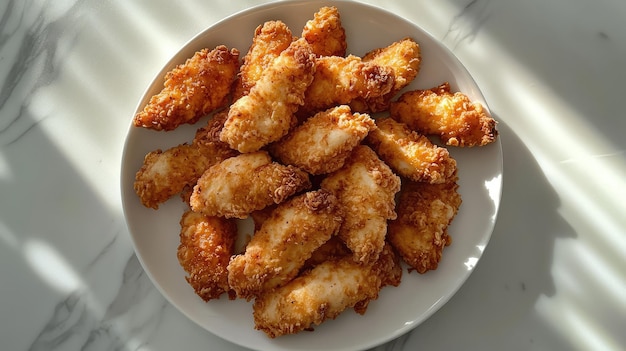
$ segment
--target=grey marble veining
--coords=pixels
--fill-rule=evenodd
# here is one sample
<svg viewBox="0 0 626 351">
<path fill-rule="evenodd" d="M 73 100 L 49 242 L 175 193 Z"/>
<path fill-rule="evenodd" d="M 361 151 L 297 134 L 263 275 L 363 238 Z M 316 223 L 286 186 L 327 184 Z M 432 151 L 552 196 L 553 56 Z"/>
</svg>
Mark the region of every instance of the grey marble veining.
<svg viewBox="0 0 626 351">
<path fill-rule="evenodd" d="M 121 285 L 113 300 L 106 308 L 103 315 L 95 305 L 93 294 L 88 288 L 78 289 L 72 292 L 55 306 L 53 313 L 29 349 L 33 351 L 78 349 L 83 350 L 137 350 L 145 340 L 150 338 L 160 323 L 167 303 L 154 287 L 139 263 L 134 254 L 128 260 L 124 268 Z M 102 264 L 100 261 L 93 264 Z"/>
<path fill-rule="evenodd" d="M 451 48 L 454 51 L 460 43 L 466 41 L 470 43 L 477 36 L 480 29 L 489 18 L 491 9 L 490 4 L 490 0 L 470 0 L 461 10 L 458 14 L 455 15 L 450 23 L 446 32 L 442 39 L 444 43 L 450 42 Z"/>
<path fill-rule="evenodd" d="M 62 68 L 64 58 L 68 53 L 81 27 L 79 12 L 84 1 L 78 0 L 61 11 L 57 16 L 54 12 L 55 7 L 61 7 L 60 3 L 49 2 L 42 4 L 32 1 L 9 0 L 5 5 L 0 23 L 0 57 L 2 61 L 2 67 L 0 79 L 0 145 L 6 145 L 15 141 L 41 120 L 42 117 L 30 112 L 29 107 L 39 89 L 48 85 L 57 78 Z"/>
</svg>

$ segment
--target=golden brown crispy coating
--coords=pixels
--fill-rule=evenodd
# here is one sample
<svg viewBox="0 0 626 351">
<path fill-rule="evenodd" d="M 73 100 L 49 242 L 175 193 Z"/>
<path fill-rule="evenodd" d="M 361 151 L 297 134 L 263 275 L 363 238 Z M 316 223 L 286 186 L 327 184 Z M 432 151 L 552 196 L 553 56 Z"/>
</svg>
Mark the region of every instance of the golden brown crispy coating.
<svg viewBox="0 0 626 351">
<path fill-rule="evenodd" d="M 466 95 L 460 92 L 450 93 L 450 84 L 446 82 L 436 88 L 425 90 L 417 90 L 404 93 L 396 102 L 392 102 L 390 109 L 391 117 L 406 124 L 412 129 L 427 135 L 438 135 L 446 145 L 466 147 L 486 145 L 494 141 L 497 136 L 496 121 L 487 114 L 480 103 L 471 101 Z"/>
<path fill-rule="evenodd" d="M 401 264 L 401 258 L 387 240 L 378 260 L 375 264 L 380 276 L 382 280 L 381 282 L 382 286 L 392 286 L 396 287 L 400 285 L 403 271 Z"/>
<path fill-rule="evenodd" d="M 393 250 L 385 248 L 382 252 L 379 259 L 371 265 L 360 264 L 355 262 L 349 257 L 324 262 L 299 276 L 287 284 L 274 290 L 269 291 L 256 299 L 253 305 L 253 312 L 255 324 L 255 329 L 261 330 L 272 338 L 287 334 L 294 334 L 320 324 L 326 320 L 334 319 L 345 310 L 352 307 L 360 314 L 364 313 L 370 301 L 377 299 L 381 288 L 386 284 L 396 285 L 400 284 L 401 270 L 397 258 Z"/>
<path fill-rule="evenodd" d="M 306 260 L 310 257 L 313 252 L 338 231 L 342 218 L 338 211 L 338 202 L 335 196 L 324 190 L 318 190 L 305 193 L 295 197 L 279 205 L 263 223 L 260 230 L 256 232 L 246 247 L 245 253 L 232 258 L 228 266 L 228 280 L 231 287 L 240 298 L 250 299 L 263 292 L 285 284 L 295 277 Z"/>
<path fill-rule="evenodd" d="M 344 221 L 338 235 L 353 253 L 353 259 L 357 262 L 368 263 L 375 262 L 384 245 L 387 228 L 387 220 L 396 218 L 394 195 L 400 190 L 400 180 L 384 162 L 380 160 L 373 150 L 364 145 L 359 145 L 354 150 L 342 168 L 335 172 L 328 175 L 321 183 L 321 188 L 329 190 L 335 194 L 339 200 L 344 214 Z"/>
<path fill-rule="evenodd" d="M 347 247 L 343 241 L 337 236 L 333 236 L 313 252 L 310 258 L 306 260 L 301 270 L 302 271 L 308 270 L 326 261 L 339 259 L 340 258 L 351 255 L 351 251 Z"/>
<path fill-rule="evenodd" d="M 462 201 L 458 190 L 456 179 L 450 182 L 439 184 L 431 184 L 414 182 L 407 180 L 403 180 L 397 208 L 398 218 L 390 222 L 387 236 L 389 241 L 407 264 L 420 273 L 424 273 L 437 268 L 440 261 L 444 247 L 450 244 L 451 240 L 447 232 L 447 228 L 457 213 Z"/>
<path fill-rule="evenodd" d="M 315 69 L 315 57 L 308 43 L 302 39 L 295 41 L 275 59 L 263 73 L 248 95 L 241 97 L 231 105 L 228 118 L 220 136 L 221 140 L 228 143 L 232 148 L 244 152 L 253 152 L 270 143 L 279 140 L 298 122 L 294 114 L 299 107 L 304 103 L 304 94 L 307 88 L 312 82 Z"/>
<path fill-rule="evenodd" d="M 204 49 L 196 53 L 183 64 L 177 66 L 165 76 L 164 88 L 158 94 L 153 96 L 143 110 L 136 114 L 133 121 L 135 126 L 148 128 L 156 130 L 172 130 L 185 123 L 195 123 L 198 119 L 223 106 L 227 103 L 232 84 L 239 70 L 239 51 L 235 49 L 228 50 L 225 46 L 221 45 L 212 50 Z"/>
<path fill-rule="evenodd" d="M 271 145 L 269 149 L 271 154 L 278 159 L 281 163 L 295 165 L 313 175 L 330 173 L 342 167 L 346 159 L 354 148 L 367 136 L 368 132 L 376 127 L 374 120 L 367 114 L 352 113 L 348 105 L 342 105 L 318 113 L 296 128 L 280 141 Z"/>
<path fill-rule="evenodd" d="M 314 14 L 314 18 L 308 21 L 302 31 L 302 36 L 312 47 L 314 53 L 318 56 L 345 56 L 347 47 L 345 30 L 342 25 L 339 12 L 337 8 L 333 6 L 326 6 L 321 8 Z"/>
<path fill-rule="evenodd" d="M 402 89 L 411 83 L 419 73 L 421 59 L 420 48 L 418 44 L 410 38 L 405 38 L 386 47 L 377 49 L 367 53 L 363 58 L 363 62 L 369 62 L 386 67 L 391 68 L 394 74 L 394 85 L 391 91 L 381 96 L 359 98 L 350 105 L 354 107 L 360 106 L 354 110 L 374 113 L 388 110 L 392 98 Z"/>
<path fill-rule="evenodd" d="M 396 92 L 403 88 L 412 82 L 419 73 L 421 59 L 420 48 L 417 42 L 410 38 L 406 38 L 395 42 L 386 47 L 373 50 L 367 53 L 363 58 L 363 62 L 371 62 L 392 68 L 394 72 L 394 86 L 392 91 Z"/>
<path fill-rule="evenodd" d="M 294 166 L 285 166 L 272 161 L 269 155 L 264 150 L 254 153 L 242 154 L 225 160 L 207 169 L 197 181 L 190 199 L 190 205 L 194 211 L 213 216 L 222 216 L 228 218 L 246 218 L 251 212 L 262 209 L 269 205 L 281 203 L 294 194 L 311 186 L 308 174 Z"/>
<path fill-rule="evenodd" d="M 448 181 L 451 177 L 456 176 L 456 162 L 450 155 L 447 149 L 435 145 L 425 136 L 412 131 L 404 124 L 389 118 L 380 118 L 375 121 L 378 128 L 368 134 L 366 141 L 384 162 L 388 165 L 398 174 L 415 181 L 422 181 L 430 183 L 442 183 Z"/>
<path fill-rule="evenodd" d="M 219 140 L 219 134 L 227 117 L 227 111 L 221 111 L 214 114 L 205 127 L 200 128 L 197 130 L 192 143 L 195 147 L 199 148 L 204 155 L 211 157 L 212 161 L 208 165 L 205 170 L 212 165 L 218 163 L 227 158 L 235 156 L 239 154 L 236 150 L 231 149 L 228 144 L 224 143 Z M 189 206 L 190 198 L 193 191 L 193 187 L 201 174 L 199 174 L 196 179 L 188 184 L 185 184 L 180 194 L 181 200 Z"/>
<path fill-rule="evenodd" d="M 159 205 L 182 191 L 185 187 L 194 183 L 210 165 L 210 159 L 202 154 L 198 148 L 193 145 L 186 144 L 182 144 L 164 151 L 160 149 L 150 152 L 145 156 L 142 167 L 136 174 L 134 185 L 134 189 L 140 200 L 143 205 L 150 208 L 158 209 Z"/>
<path fill-rule="evenodd" d="M 219 298 L 222 293 L 229 291 L 227 267 L 232 253 L 237 233 L 237 227 L 235 221 L 217 217 L 212 217 L 186 210 L 181 219 L 180 244 L 178 248 L 177 255 L 180 264 L 187 274 L 186 280 L 193 288 L 197 295 L 201 297 L 204 301 Z"/>
<path fill-rule="evenodd" d="M 253 39 L 252 44 L 243 59 L 243 63 L 240 70 L 239 78 L 235 87 L 235 99 L 248 94 L 250 90 L 261 77 L 263 73 L 271 64 L 274 59 L 279 56 L 281 52 L 288 48 L 294 38 L 291 31 L 284 22 L 277 20 L 273 20 L 264 23 L 256 28 Z"/>
<path fill-rule="evenodd" d="M 317 58 L 314 80 L 306 92 L 305 104 L 302 108 L 303 112 L 311 114 L 341 104 L 348 104 L 356 98 L 382 96 L 390 92 L 394 85 L 393 69 L 372 63 L 362 62 L 361 58 L 353 55 L 347 57 L 327 56 Z"/>
<path fill-rule="evenodd" d="M 229 148 L 227 144 L 220 141 L 216 136 L 223 125 L 224 115 L 219 113 L 209 120 L 207 126 L 198 129 L 192 144 L 182 144 L 163 151 L 159 149 L 146 154 L 141 168 L 136 174 L 134 189 L 143 205 L 157 210 L 159 205 L 187 188 L 192 187 L 204 172 L 211 166 L 237 154 L 237 152 Z"/>
</svg>

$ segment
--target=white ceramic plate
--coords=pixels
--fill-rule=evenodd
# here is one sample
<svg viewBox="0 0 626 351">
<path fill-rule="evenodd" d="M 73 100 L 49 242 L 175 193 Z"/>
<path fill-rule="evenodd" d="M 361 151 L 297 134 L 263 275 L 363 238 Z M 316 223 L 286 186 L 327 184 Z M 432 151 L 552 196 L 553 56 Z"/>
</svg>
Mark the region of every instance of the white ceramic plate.
<svg viewBox="0 0 626 351">
<path fill-rule="evenodd" d="M 251 304 L 241 300 L 231 301 L 226 298 L 206 303 L 196 296 L 184 279 L 185 273 L 179 265 L 176 256 L 179 239 L 179 222 L 184 206 L 177 196 L 155 211 L 142 206 L 133 190 L 134 175 L 141 165 L 145 154 L 157 148 L 167 148 L 191 140 L 198 126 L 186 125 L 172 132 L 155 132 L 130 126 L 123 154 L 121 177 L 121 187 L 125 215 L 137 256 L 155 285 L 172 304 L 192 320 L 209 331 L 236 344 L 258 350 L 355 350 L 373 347 L 399 336 L 415 327 L 444 305 L 469 276 L 488 242 L 493 229 L 499 204 L 502 178 L 502 154 L 500 142 L 481 148 L 463 149 L 449 148 L 458 163 L 460 191 L 464 203 L 449 230 L 454 243 L 446 249 L 438 269 L 423 275 L 405 273 L 400 287 L 385 287 L 377 300 L 372 302 L 363 317 L 349 310 L 334 320 L 325 322 L 313 331 L 270 339 L 263 333 L 254 329 Z M 420 44 L 423 60 L 419 76 L 409 88 L 429 88 L 448 80 L 452 87 L 487 105 L 475 82 L 454 55 L 418 26 L 382 9 L 350 1 L 300 1 L 273 3 L 250 9 L 229 17 L 200 33 L 185 45 L 156 76 L 136 108 L 142 109 L 149 97 L 161 90 L 164 73 L 204 47 L 212 48 L 220 44 L 238 48 L 244 55 L 251 43 L 253 30 L 264 21 L 278 19 L 284 21 L 297 36 L 306 22 L 322 5 L 333 5 L 339 8 L 347 36 L 349 53 L 361 55 L 372 49 L 385 46 L 408 35 Z"/>
</svg>

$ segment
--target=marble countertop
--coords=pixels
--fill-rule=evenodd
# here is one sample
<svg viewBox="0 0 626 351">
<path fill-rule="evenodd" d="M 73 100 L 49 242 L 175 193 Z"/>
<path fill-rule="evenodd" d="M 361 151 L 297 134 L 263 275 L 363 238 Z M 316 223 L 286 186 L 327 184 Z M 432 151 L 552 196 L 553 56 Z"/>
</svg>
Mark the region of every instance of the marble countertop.
<svg viewBox="0 0 626 351">
<path fill-rule="evenodd" d="M 453 51 L 475 78 L 499 123 L 504 156 L 504 181 L 501 206 L 492 239 L 470 278 L 446 305 L 412 331 L 374 350 L 622 350 L 626 348 L 626 141 L 626 116 L 623 106 L 626 77 L 626 4 L 616 1 L 367 0 L 411 20 L 434 35 Z M 0 3 L 0 279 L 0 338 L 3 350 L 243 350 L 196 326 L 168 303 L 151 282 L 135 256 L 122 211 L 119 180 L 122 149 L 132 113 L 149 82 L 173 54 L 194 35 L 224 17 L 265 1 L 240 0 L 122 1 L 65 0 L 52 2 L 7 0 Z"/>
</svg>

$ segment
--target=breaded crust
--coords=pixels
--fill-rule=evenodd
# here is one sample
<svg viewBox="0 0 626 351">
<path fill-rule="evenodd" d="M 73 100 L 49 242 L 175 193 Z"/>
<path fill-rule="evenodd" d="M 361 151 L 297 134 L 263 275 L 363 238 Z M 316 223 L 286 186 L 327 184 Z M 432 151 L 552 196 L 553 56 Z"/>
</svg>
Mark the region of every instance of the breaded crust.
<svg viewBox="0 0 626 351">
<path fill-rule="evenodd" d="M 394 74 L 394 85 L 389 92 L 381 96 L 373 96 L 355 99 L 351 104 L 355 111 L 364 112 L 375 113 L 384 111 L 388 109 L 391 101 L 399 91 L 411 83 L 419 73 L 421 61 L 421 55 L 420 48 L 417 42 L 410 38 L 406 38 L 395 42 L 386 47 L 373 50 L 367 53 L 363 58 L 363 62 L 368 62 L 390 68 Z"/>
<path fill-rule="evenodd" d="M 233 257 L 228 266 L 228 278 L 230 286 L 240 298 L 250 299 L 268 290 L 284 285 L 298 275 L 300 269 L 313 252 L 332 237 L 338 230 L 342 220 L 340 214 L 336 197 L 326 190 L 315 190 L 295 197 L 279 205 L 263 223 L 260 229 L 254 235 L 246 247 L 245 253 Z"/>
<path fill-rule="evenodd" d="M 195 146 L 187 144 L 182 144 L 164 151 L 160 149 L 149 152 L 144 158 L 143 164 L 136 174 L 134 185 L 135 192 L 144 206 L 149 208 L 158 209 L 159 205 L 166 201 L 176 194 L 180 193 L 187 185 L 193 185 L 202 174 L 210 165 L 210 160 L 201 153 Z"/>
<path fill-rule="evenodd" d="M 456 162 L 450 155 L 448 150 L 434 144 L 425 136 L 412 131 L 404 124 L 389 118 L 378 118 L 376 122 L 377 128 L 368 134 L 366 141 L 379 156 L 387 164 L 398 174 L 414 181 L 421 181 L 431 183 L 441 183 L 446 182 L 456 175 Z"/>
<path fill-rule="evenodd" d="M 402 94 L 398 100 L 391 103 L 390 110 L 391 117 L 407 125 L 412 129 L 426 135 L 438 135 L 446 145 L 453 146 L 469 147 L 486 145 L 495 141 L 498 133 L 495 120 L 487 114 L 480 103 L 471 101 L 468 96 L 460 92 L 451 93 L 449 83 L 445 82 L 441 85 L 432 89 L 410 91 Z"/>
<path fill-rule="evenodd" d="M 243 154 L 227 159 L 211 167 L 198 179 L 190 199 L 190 204 L 193 210 L 212 216 L 222 216 L 228 218 L 247 218 L 251 212 L 262 209 L 269 205 L 281 203 L 291 196 L 311 186 L 308 174 L 294 166 L 285 166 L 272 161 L 269 155 L 264 150 L 259 152 Z"/>
<path fill-rule="evenodd" d="M 397 210 L 398 216 L 396 220 L 390 221 L 387 236 L 389 241 L 406 263 L 421 274 L 437 268 L 442 256 L 443 249 L 451 243 L 451 239 L 446 230 L 458 211 L 462 201 L 458 189 L 458 185 L 455 179 L 447 183 L 439 184 L 431 184 L 414 182 L 407 180 L 403 181 L 402 188 L 399 197 Z"/>
<path fill-rule="evenodd" d="M 209 120 L 207 125 L 198 129 L 192 144 L 183 144 L 164 150 L 158 149 L 147 154 L 144 158 L 143 164 L 136 174 L 134 185 L 134 189 L 143 205 L 150 208 L 158 209 L 159 205 L 177 194 L 194 185 L 200 177 L 209 167 L 237 154 L 235 150 L 230 149 L 227 144 L 220 141 L 216 136 L 222 128 L 224 120 L 224 113 L 218 113 Z"/>
<path fill-rule="evenodd" d="M 187 210 L 183 215 L 180 222 L 181 227 L 180 242 L 177 253 L 178 261 L 187 274 L 186 280 L 193 288 L 197 295 L 205 301 L 218 298 L 225 292 L 229 291 L 227 266 L 233 250 L 237 232 L 236 223 L 232 220 L 216 217 L 207 216 Z"/>
<path fill-rule="evenodd" d="M 318 56 L 346 56 L 347 44 L 345 30 L 342 25 L 340 15 L 338 9 L 333 6 L 326 6 L 321 8 L 314 14 L 314 18 L 308 21 L 302 31 L 302 36 L 311 46 L 314 53 Z"/>
<path fill-rule="evenodd" d="M 280 141 L 271 145 L 269 149 L 271 154 L 283 163 L 297 166 L 313 175 L 325 174 L 330 173 L 342 167 L 346 159 L 352 151 L 367 135 L 369 131 L 376 128 L 374 120 L 367 114 L 352 113 L 348 105 L 342 105 L 318 113 L 296 128 Z"/>
<path fill-rule="evenodd" d="M 183 64 L 179 65 L 166 74 L 163 89 L 158 94 L 153 96 L 143 110 L 136 114 L 133 120 L 134 126 L 158 130 L 172 130 L 185 123 L 195 123 L 198 119 L 223 106 L 228 102 L 228 97 L 233 83 L 239 70 L 239 51 L 235 49 L 229 49 L 225 46 L 221 45 L 212 50 L 206 49 L 197 52 Z"/>
<path fill-rule="evenodd" d="M 307 91 L 304 105 L 302 111 L 310 115 L 340 104 L 348 104 L 356 98 L 382 96 L 390 92 L 394 85 L 394 74 L 393 69 L 372 63 L 363 62 L 359 56 L 349 55 L 348 57 L 330 56 L 319 57 L 316 61 L 316 69 L 314 79 Z"/>
<path fill-rule="evenodd" d="M 381 288 L 386 285 L 399 285 L 402 273 L 397 257 L 393 250 L 387 246 L 382 251 L 378 260 L 369 265 L 360 264 L 347 257 L 336 260 L 326 261 L 299 276 L 287 284 L 279 288 L 269 291 L 256 299 L 253 305 L 253 313 L 255 324 L 255 329 L 261 330 L 272 338 L 287 334 L 294 334 L 320 324 L 326 320 L 333 319 L 348 308 L 354 308 L 357 313 L 364 314 L 370 301 L 377 299 Z"/>
<path fill-rule="evenodd" d="M 372 149 L 364 145 L 359 145 L 354 150 L 342 168 L 328 175 L 321 183 L 321 188 L 329 190 L 335 194 L 339 200 L 344 216 L 344 220 L 338 235 L 352 252 L 355 261 L 366 264 L 376 261 L 384 245 L 387 228 L 387 220 L 396 218 L 395 205 L 395 195 L 400 189 L 400 180 L 384 162 L 380 160 Z"/>
<path fill-rule="evenodd" d="M 314 56 L 308 43 L 301 38 L 291 43 L 289 47 L 280 54 L 264 72 L 248 94 L 240 98 L 231 105 L 227 120 L 220 136 L 221 140 L 229 144 L 232 148 L 242 152 L 252 152 L 257 151 L 268 144 L 282 138 L 298 122 L 294 114 L 304 102 L 304 93 L 312 81 L 315 69 Z"/>
<path fill-rule="evenodd" d="M 250 90 L 261 77 L 264 71 L 272 64 L 273 60 L 289 47 L 294 38 L 291 31 L 284 22 L 277 20 L 265 22 L 256 28 L 251 46 L 243 59 L 243 63 L 240 70 L 239 76 L 234 93 L 235 99 L 248 94 Z"/>
</svg>

